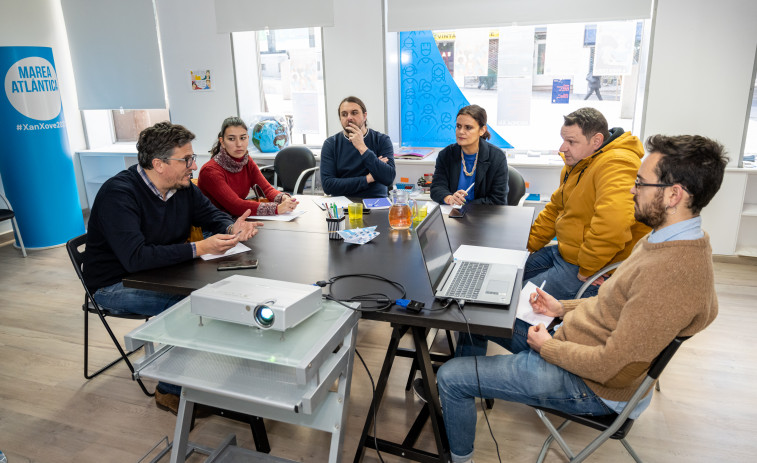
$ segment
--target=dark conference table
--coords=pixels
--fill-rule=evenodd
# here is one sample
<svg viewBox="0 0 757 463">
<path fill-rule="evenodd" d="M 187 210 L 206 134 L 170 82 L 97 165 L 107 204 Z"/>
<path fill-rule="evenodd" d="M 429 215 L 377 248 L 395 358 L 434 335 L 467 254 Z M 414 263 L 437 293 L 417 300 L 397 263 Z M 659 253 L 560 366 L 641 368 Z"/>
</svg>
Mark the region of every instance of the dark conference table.
<svg viewBox="0 0 757 463">
<path fill-rule="evenodd" d="M 387 210 L 374 210 L 358 224 L 345 219 L 348 228 L 376 226 L 380 234 L 370 242 L 363 245 L 354 245 L 328 239 L 325 215 L 310 198 L 301 196 L 301 207 L 306 213 L 290 222 L 267 221 L 256 236 L 244 243 L 252 251 L 209 261 L 198 259 L 168 267 L 135 273 L 123 279 L 124 286 L 170 293 L 189 295 L 192 291 L 230 276 L 233 272 L 217 271 L 218 263 L 239 260 L 252 255 L 260 261 L 257 269 L 233 271 L 237 274 L 307 284 L 346 274 L 373 273 L 403 284 L 407 292 L 406 298 L 424 302 L 427 308 L 440 309 L 440 303 L 435 301 L 416 234 L 411 230 L 398 231 L 389 229 Z M 414 355 L 426 385 L 433 384 L 434 375 L 425 335 L 428 328 L 458 331 L 468 331 L 465 320 L 453 303 L 449 310 L 423 311 L 416 315 L 396 306 L 381 312 L 363 312 L 361 317 L 392 323 L 393 332 L 376 389 L 375 400 L 368 414 L 355 461 L 360 461 L 365 448 L 374 448 L 376 440 L 368 434 L 372 428 L 373 408 L 380 406 L 394 357 L 403 353 L 398 351 L 399 340 L 408 331 L 412 333 L 415 345 Z M 453 251 L 463 244 L 521 250 L 525 250 L 534 211 L 531 207 L 469 205 L 468 213 L 461 219 L 443 217 Z M 417 461 L 446 461 L 448 448 L 436 387 L 429 389 L 430 399 L 403 444 L 376 439 L 380 450 Z M 515 311 L 478 304 L 466 304 L 464 311 L 471 333 L 510 337 L 515 319 Z M 372 280 L 351 278 L 334 283 L 330 293 L 339 299 L 366 293 L 383 292 L 394 299 L 400 297 L 398 290 L 388 284 Z M 425 421 L 430 415 L 438 454 L 417 450 L 413 446 Z M 510 305 L 516 308 L 519 293 L 516 289 Z M 523 273 L 519 270 L 515 288 L 520 288 Z"/>
</svg>

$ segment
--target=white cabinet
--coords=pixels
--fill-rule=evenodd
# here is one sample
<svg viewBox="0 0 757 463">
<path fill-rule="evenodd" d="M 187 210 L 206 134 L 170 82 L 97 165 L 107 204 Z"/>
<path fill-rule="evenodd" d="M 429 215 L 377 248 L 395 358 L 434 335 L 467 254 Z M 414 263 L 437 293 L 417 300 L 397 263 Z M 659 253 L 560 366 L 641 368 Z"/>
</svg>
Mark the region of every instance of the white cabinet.
<svg viewBox="0 0 757 463">
<path fill-rule="evenodd" d="M 76 153 L 79 158 L 79 162 L 81 167 L 82 179 L 86 193 L 88 209 L 91 209 L 100 188 L 107 180 L 123 170 L 138 163 L 137 152 L 82 151 Z M 198 170 L 203 164 L 209 160 L 209 154 L 198 154 L 197 162 Z M 194 175 L 195 179 L 198 174 L 197 170 Z"/>
<path fill-rule="evenodd" d="M 737 255 L 757 257 L 757 171 L 747 171 L 745 182 L 745 188 L 743 204 L 740 217 L 740 224 L 738 230 L 738 235 L 735 252 Z"/>
</svg>

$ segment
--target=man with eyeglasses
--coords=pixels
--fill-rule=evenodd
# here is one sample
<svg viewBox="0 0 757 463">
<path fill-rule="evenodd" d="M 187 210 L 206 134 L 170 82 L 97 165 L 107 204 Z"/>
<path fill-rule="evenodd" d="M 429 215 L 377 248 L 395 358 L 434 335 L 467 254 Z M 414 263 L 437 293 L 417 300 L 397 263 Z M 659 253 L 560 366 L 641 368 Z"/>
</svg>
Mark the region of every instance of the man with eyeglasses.
<svg viewBox="0 0 757 463">
<path fill-rule="evenodd" d="M 161 122 L 142 131 L 137 142 L 138 164 L 119 173 L 104 183 L 96 196 L 89 221 L 83 273 L 84 280 L 98 305 L 111 312 L 156 315 L 180 300 L 182 296 L 123 287 L 122 278 L 129 273 L 163 267 L 190 260 L 204 254 L 220 254 L 255 235 L 260 222 L 247 222 L 249 210 L 235 221 L 227 214 L 217 209 L 191 181 L 191 173 L 198 168 L 192 144 L 195 135 L 184 127 L 167 122 Z M 177 413 L 179 387 L 160 383 L 156 392 L 156 401 L 161 408 L 168 408 Z M 213 233 L 209 238 L 195 242 L 187 242 L 192 225 Z"/>
<path fill-rule="evenodd" d="M 628 194 L 644 154 L 643 145 L 637 137 L 619 127 L 610 129 L 604 116 L 594 108 L 579 108 L 565 117 L 560 136 L 564 139 L 560 149 L 565 165 L 561 172 L 560 185 L 536 219 L 531 229 L 527 249 L 532 252 L 527 261 L 524 273 L 524 284 L 529 281 L 539 286 L 544 283 L 544 290 L 560 299 L 573 298 L 587 279 L 605 266 L 624 260 L 630 253 L 636 242 L 649 231 L 648 227 L 634 220 L 632 199 Z M 584 292 L 584 297 L 595 295 L 606 278 L 600 277 Z M 546 246 L 556 236 L 557 246 Z"/>
<path fill-rule="evenodd" d="M 638 242 L 630 255 L 600 288 L 597 297 L 577 300 L 560 300 L 537 288 L 529 300 L 535 313 L 562 318 L 562 322 L 551 334 L 543 324 L 531 326 L 517 319 L 512 339 L 461 335 L 456 358 L 444 363 L 436 376 L 453 463 L 472 461 L 477 417 L 475 403 L 477 397 L 492 398 L 550 408 L 573 414 L 602 416 L 621 412 L 646 375 L 651 363 L 675 337 L 693 335 L 707 327 L 717 317 L 718 309 L 709 236 L 702 230 L 700 212 L 719 190 L 727 163 L 721 144 L 701 136 L 674 136 L 654 135 L 647 140 L 647 154 L 638 171 L 635 185 L 631 187 L 635 218 L 653 229 Z M 486 339 L 502 345 L 514 355 L 486 356 Z M 636 419 L 651 402 L 653 387 L 631 412 L 630 419 Z"/>
</svg>

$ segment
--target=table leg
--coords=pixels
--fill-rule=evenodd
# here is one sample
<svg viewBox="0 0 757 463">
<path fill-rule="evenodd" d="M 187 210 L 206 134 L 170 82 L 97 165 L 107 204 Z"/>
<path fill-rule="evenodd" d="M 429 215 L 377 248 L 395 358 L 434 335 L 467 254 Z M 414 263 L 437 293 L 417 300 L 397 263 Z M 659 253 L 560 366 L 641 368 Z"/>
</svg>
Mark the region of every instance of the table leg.
<svg viewBox="0 0 757 463">
<path fill-rule="evenodd" d="M 373 424 L 374 416 L 381 404 L 388 380 L 392 365 L 394 361 L 398 346 L 401 338 L 408 330 L 408 326 L 395 326 L 392 333 L 390 341 L 382 368 L 376 387 L 374 394 L 374 398 L 369 409 L 354 460 L 354 463 L 359 463 L 362 459 L 365 449 L 367 440 L 371 438 L 371 431 Z"/>
<path fill-rule="evenodd" d="M 170 461 L 172 463 L 182 463 L 187 459 L 188 439 L 194 406 L 194 402 L 187 401 L 183 393 L 180 396 L 180 402 L 177 414 L 177 418 L 174 436 Z"/>
<path fill-rule="evenodd" d="M 422 375 L 425 393 L 428 400 L 427 404 L 436 443 L 438 454 L 440 457 L 440 461 L 447 461 L 448 443 L 441 410 L 435 376 L 429 353 L 428 347 L 425 337 L 425 329 L 420 327 L 413 327 L 412 331 L 415 345 L 418 367 Z"/>
</svg>

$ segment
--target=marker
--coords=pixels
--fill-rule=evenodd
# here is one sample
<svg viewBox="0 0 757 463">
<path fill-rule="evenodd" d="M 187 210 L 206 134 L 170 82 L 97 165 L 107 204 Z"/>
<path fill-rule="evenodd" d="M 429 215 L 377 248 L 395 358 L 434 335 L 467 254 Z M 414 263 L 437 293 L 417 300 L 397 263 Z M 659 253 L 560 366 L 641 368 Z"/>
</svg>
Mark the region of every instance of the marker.
<svg viewBox="0 0 757 463">
<path fill-rule="evenodd" d="M 541 290 L 543 290 L 544 286 L 545 286 L 546 280 L 544 280 L 539 288 Z M 534 303 L 538 298 L 540 293 L 536 292 L 536 296 L 534 298 Z"/>
</svg>

